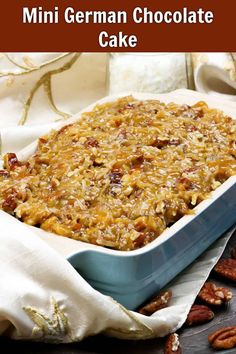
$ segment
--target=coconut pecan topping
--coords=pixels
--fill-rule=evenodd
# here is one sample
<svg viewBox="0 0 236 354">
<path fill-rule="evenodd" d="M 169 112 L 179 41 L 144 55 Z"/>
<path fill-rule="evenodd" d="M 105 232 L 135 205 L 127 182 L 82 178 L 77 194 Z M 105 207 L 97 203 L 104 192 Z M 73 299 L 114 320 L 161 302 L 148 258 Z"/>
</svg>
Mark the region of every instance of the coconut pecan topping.
<svg viewBox="0 0 236 354">
<path fill-rule="evenodd" d="M 236 160 L 234 155 L 236 122 L 217 110 L 208 108 L 206 103 L 200 102 L 191 106 L 172 103 L 165 104 L 157 100 L 138 100 L 130 96 L 96 106 L 91 112 L 84 112 L 78 121 L 67 125 L 40 138 L 36 152 L 26 162 L 20 162 L 14 153 L 7 154 L 4 159 L 4 169 L 0 173 L 0 208 L 12 214 L 25 223 L 38 226 L 47 231 L 78 240 L 123 251 L 130 251 L 144 246 L 153 241 L 167 228 L 185 215 L 193 213 L 193 208 L 206 198 L 231 176 L 236 174 Z M 10 192 L 13 188 L 18 192 L 15 196 Z"/>
</svg>

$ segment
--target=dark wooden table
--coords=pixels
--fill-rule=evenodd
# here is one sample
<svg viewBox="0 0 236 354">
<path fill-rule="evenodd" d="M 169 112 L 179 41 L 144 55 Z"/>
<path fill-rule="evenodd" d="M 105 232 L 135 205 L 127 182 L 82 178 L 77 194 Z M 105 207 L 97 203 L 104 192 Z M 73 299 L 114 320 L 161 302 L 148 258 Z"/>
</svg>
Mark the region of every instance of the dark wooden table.
<svg viewBox="0 0 236 354">
<path fill-rule="evenodd" d="M 0 353 L 6 354 L 10 353 L 25 354 L 54 354 L 58 353 L 63 354 L 137 354 L 141 353 L 146 354 L 159 354 L 163 353 L 163 347 L 164 341 L 160 339 L 134 341 L 120 340 L 106 337 L 99 335 L 87 339 L 79 343 L 54 345 L 49 344 L 13 341 L 0 337 Z M 208 334 L 223 326 L 229 326 L 236 325 L 236 284 L 232 282 L 221 279 L 211 274 L 209 279 L 219 285 L 229 287 L 233 293 L 233 298 L 229 305 L 224 306 L 214 310 L 215 314 L 215 318 L 210 322 L 206 324 L 190 328 L 183 328 L 179 331 L 182 350 L 182 354 L 192 354 L 229 353 L 227 354 L 236 353 L 236 348 L 225 351 L 215 351 L 209 347 L 207 338 Z M 223 255 L 224 258 L 230 257 L 230 249 L 236 245 L 236 231 L 229 242 Z"/>
</svg>

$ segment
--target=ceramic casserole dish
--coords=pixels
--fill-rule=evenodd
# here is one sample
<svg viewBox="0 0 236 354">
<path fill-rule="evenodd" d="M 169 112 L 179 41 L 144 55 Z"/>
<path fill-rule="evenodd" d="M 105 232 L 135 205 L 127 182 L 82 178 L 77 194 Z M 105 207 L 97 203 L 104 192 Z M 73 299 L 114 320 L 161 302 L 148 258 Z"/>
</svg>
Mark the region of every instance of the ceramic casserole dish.
<svg viewBox="0 0 236 354">
<path fill-rule="evenodd" d="M 131 310 L 136 308 L 154 293 L 164 286 L 195 259 L 236 222 L 236 176 L 231 177 L 212 193 L 210 198 L 197 205 L 194 209 L 194 214 L 184 216 L 167 229 L 153 241 L 142 248 L 130 251 L 119 251 L 54 235 L 37 228 L 33 228 L 46 242 L 60 252 L 93 287 L 101 292 L 110 296 Z M 139 100 L 152 99 L 157 99 L 164 102 L 174 102 L 178 104 L 193 104 L 199 101 L 204 101 L 211 107 L 222 110 L 233 118 L 236 117 L 236 104 L 219 99 L 215 99 L 189 90 L 178 90 L 173 93 L 163 94 L 128 93 Z M 88 107 L 74 117 L 66 121 L 63 125 L 79 120 L 82 112 L 90 111 L 95 105 L 112 101 L 128 94 L 126 93 L 113 96 L 109 96 Z M 26 159 L 34 153 L 37 146 L 37 141 L 26 148 L 18 154 L 20 160 Z"/>
</svg>

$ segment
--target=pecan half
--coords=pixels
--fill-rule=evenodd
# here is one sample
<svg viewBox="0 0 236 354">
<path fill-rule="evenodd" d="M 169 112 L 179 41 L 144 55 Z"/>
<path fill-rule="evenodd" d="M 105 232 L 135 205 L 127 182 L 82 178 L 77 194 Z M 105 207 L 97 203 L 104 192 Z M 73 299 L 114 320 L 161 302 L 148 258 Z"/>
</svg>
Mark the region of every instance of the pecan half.
<svg viewBox="0 0 236 354">
<path fill-rule="evenodd" d="M 236 326 L 233 326 L 229 327 L 224 327 L 216 331 L 208 336 L 209 343 L 210 343 L 213 348 L 218 349 L 228 349 L 232 348 L 236 346 Z"/>
<path fill-rule="evenodd" d="M 231 249 L 231 257 L 234 259 L 236 259 L 236 247 L 235 247 Z"/>
<path fill-rule="evenodd" d="M 208 306 L 202 305 L 193 305 L 191 308 L 186 320 L 186 324 L 189 326 L 201 324 L 205 323 L 213 319 L 214 317 L 214 313 Z"/>
<path fill-rule="evenodd" d="M 172 296 L 172 292 L 169 290 L 159 294 L 150 300 L 150 302 L 149 302 L 138 310 L 138 312 L 144 315 L 149 316 L 153 314 L 155 312 L 168 306 L 168 304 Z"/>
<path fill-rule="evenodd" d="M 166 341 L 164 350 L 164 354 L 181 354 L 182 351 L 180 345 L 178 334 L 174 333 L 168 336 Z"/>
<path fill-rule="evenodd" d="M 224 277 L 233 281 L 236 281 L 236 259 L 221 259 L 216 265 L 214 268 L 214 271 L 218 274 Z"/>
<path fill-rule="evenodd" d="M 208 282 L 206 282 L 203 286 L 198 295 L 199 298 L 205 302 L 212 305 L 221 305 L 231 300 L 232 296 L 232 292 L 229 289 L 221 287 L 217 287 L 214 283 Z"/>
</svg>

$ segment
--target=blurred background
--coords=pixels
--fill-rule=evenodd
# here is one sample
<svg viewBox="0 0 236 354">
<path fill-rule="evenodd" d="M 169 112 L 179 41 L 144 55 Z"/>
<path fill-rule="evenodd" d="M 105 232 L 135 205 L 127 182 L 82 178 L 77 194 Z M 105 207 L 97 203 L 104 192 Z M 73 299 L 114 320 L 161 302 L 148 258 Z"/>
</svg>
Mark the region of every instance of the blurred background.
<svg viewBox="0 0 236 354">
<path fill-rule="evenodd" d="M 107 95 L 125 92 L 140 92 L 163 93 L 182 88 L 186 88 L 226 98 L 227 100 L 236 101 L 236 53 L 2 53 L 0 57 L 0 128 L 8 128 L 14 126 L 40 125 L 54 122 L 69 117 L 88 105 Z"/>
</svg>

